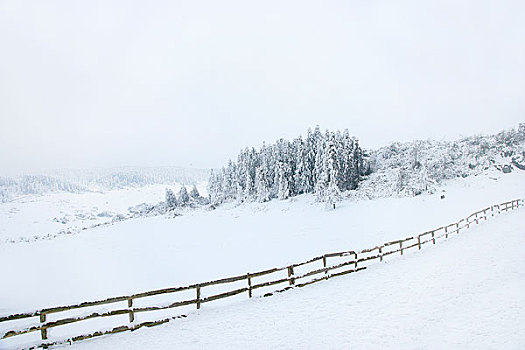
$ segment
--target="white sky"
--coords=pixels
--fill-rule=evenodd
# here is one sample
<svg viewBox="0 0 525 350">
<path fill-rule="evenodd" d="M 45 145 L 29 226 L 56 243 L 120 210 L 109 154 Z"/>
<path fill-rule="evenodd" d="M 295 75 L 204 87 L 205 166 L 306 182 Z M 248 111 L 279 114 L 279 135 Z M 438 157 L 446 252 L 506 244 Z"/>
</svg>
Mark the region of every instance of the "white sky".
<svg viewBox="0 0 525 350">
<path fill-rule="evenodd" d="M 525 122 L 525 0 L 460 0 L 228 1 L 110 1 L 0 0 L 0 174 L 48 168 L 141 165 L 220 166 L 245 146 L 260 146 L 262 142 L 295 137 L 318 124 L 324 129 L 349 129 L 365 147 L 378 147 L 391 141 L 421 138 L 455 138 L 461 135 L 496 132 Z"/>
</svg>

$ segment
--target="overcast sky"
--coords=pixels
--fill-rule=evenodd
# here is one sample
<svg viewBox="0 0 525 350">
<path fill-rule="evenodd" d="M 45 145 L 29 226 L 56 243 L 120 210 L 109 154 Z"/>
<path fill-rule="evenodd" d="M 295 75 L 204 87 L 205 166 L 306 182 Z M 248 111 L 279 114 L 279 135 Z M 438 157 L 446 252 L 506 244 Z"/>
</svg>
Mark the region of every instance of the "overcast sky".
<svg viewBox="0 0 525 350">
<path fill-rule="evenodd" d="M 297 136 L 318 123 L 323 129 L 349 129 L 365 147 L 377 147 L 396 140 L 457 138 L 462 135 L 497 132 L 525 122 L 525 1 L 443 0 L 243 1 L 110 1 L 0 0 L 0 174 L 49 168 L 175 165 L 201 167 L 218 167 L 244 147 Z"/>
</svg>

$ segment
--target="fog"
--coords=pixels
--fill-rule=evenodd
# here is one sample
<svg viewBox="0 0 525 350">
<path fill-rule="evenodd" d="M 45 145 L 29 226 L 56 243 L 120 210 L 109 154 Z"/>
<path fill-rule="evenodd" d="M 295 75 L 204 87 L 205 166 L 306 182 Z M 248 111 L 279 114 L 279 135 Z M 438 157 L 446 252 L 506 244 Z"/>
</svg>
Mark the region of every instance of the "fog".
<svg viewBox="0 0 525 350">
<path fill-rule="evenodd" d="M 200 167 L 217 167 L 236 155 L 241 148 L 305 134 L 308 127 L 347 129 L 366 147 L 378 147 L 392 141 L 433 138 L 452 139 L 465 135 L 493 133 L 525 122 L 525 1 L 381 0 L 359 1 L 71 1 L 0 1 L 0 174 L 63 168 L 170 165 Z"/>
</svg>

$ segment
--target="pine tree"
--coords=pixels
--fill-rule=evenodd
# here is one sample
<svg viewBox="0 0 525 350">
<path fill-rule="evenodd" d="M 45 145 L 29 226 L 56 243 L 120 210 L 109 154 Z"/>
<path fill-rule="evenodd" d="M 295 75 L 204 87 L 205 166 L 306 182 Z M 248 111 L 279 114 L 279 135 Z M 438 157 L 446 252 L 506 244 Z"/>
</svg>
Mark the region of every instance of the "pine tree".
<svg viewBox="0 0 525 350">
<path fill-rule="evenodd" d="M 190 202 L 190 198 L 187 191 L 186 187 L 183 185 L 180 190 L 178 196 L 180 206 L 185 206 L 189 204 Z"/>
<path fill-rule="evenodd" d="M 211 204 L 216 205 L 220 204 L 220 203 L 224 202 L 225 198 L 224 181 L 224 171 L 213 172 L 213 170 L 210 175 L 210 180 L 209 178 L 208 186 L 209 200 Z"/>
<path fill-rule="evenodd" d="M 217 199 L 219 187 L 220 185 L 217 177 L 215 174 L 214 170 L 211 170 L 207 186 L 208 195 L 211 203 L 216 204 L 217 203 L 216 199 Z"/>
<path fill-rule="evenodd" d="M 272 197 L 271 189 L 273 184 L 272 183 L 273 178 L 271 166 L 272 159 L 271 154 L 272 156 L 271 148 L 266 147 L 264 143 L 262 148 L 258 155 L 257 168 L 256 167 L 254 186 L 255 195 L 254 196 L 256 200 L 260 202 L 264 202 L 269 201 Z"/>
<path fill-rule="evenodd" d="M 343 146 L 341 158 L 342 158 L 342 170 L 344 179 L 343 183 L 342 190 L 351 190 L 355 189 L 353 186 L 353 177 L 354 172 L 353 170 L 354 166 L 353 161 L 354 141 L 350 136 L 348 130 L 346 129 L 343 135 Z"/>
<path fill-rule="evenodd" d="M 326 191 L 328 183 L 328 175 L 326 171 L 325 164 L 325 143 L 322 136 L 317 140 L 316 148 L 317 146 L 315 163 L 314 170 L 314 180 L 315 192 L 316 196 L 319 201 L 324 201 L 325 199 Z"/>
<path fill-rule="evenodd" d="M 362 156 L 362 152 L 359 146 L 359 143 L 357 139 L 354 139 L 354 144 L 352 162 L 353 164 L 351 177 L 352 189 L 356 189 L 359 182 L 361 178 L 361 172 L 363 161 Z"/>
<path fill-rule="evenodd" d="M 165 193 L 165 197 L 166 203 L 167 208 L 172 209 L 177 207 L 178 206 L 178 202 L 176 197 L 172 190 L 170 189 L 166 189 Z"/>
<path fill-rule="evenodd" d="M 288 164 L 284 162 L 280 162 L 279 165 L 279 169 L 278 176 L 279 174 L 278 183 L 278 198 L 281 199 L 286 199 L 290 197 L 291 196 L 290 179 L 290 168 Z"/>
<path fill-rule="evenodd" d="M 330 203 L 334 203 L 340 200 L 341 196 L 339 185 L 340 179 L 340 170 L 338 164 L 338 155 L 337 151 L 336 138 L 334 134 L 329 134 L 327 143 L 324 162 L 326 187 L 326 192 L 325 196 L 326 200 Z"/>
<path fill-rule="evenodd" d="M 237 162 L 229 161 L 227 166 L 217 173 L 211 173 L 208 189 L 211 203 L 219 203 L 223 201 L 235 200 L 239 202 L 256 200 L 262 202 L 277 198 L 285 199 L 299 194 L 315 192 L 319 200 L 336 199 L 342 191 L 356 188 L 363 168 L 362 152 L 356 140 L 350 137 L 348 131 L 332 133 L 327 131 L 323 134 L 317 125 L 313 132 L 309 128 L 306 139 L 299 137 L 290 142 L 282 139 L 267 147 L 264 143 L 260 150 L 246 148 L 240 152 L 237 158 Z"/>
<path fill-rule="evenodd" d="M 306 163 L 306 154 L 305 145 L 301 138 L 298 138 L 294 143 L 295 160 L 294 183 L 294 188 L 297 194 L 301 194 L 309 192 L 309 171 L 308 167 Z"/>
<path fill-rule="evenodd" d="M 228 200 L 237 199 L 238 188 L 237 165 L 230 160 L 226 169 L 225 170 L 224 182 L 225 184 L 225 198 Z"/>
<path fill-rule="evenodd" d="M 194 199 L 199 199 L 201 197 L 196 186 L 197 185 L 193 185 L 192 189 L 189 194 L 190 197 Z"/>
<path fill-rule="evenodd" d="M 257 201 L 262 202 L 270 201 L 271 197 L 269 182 L 267 169 L 265 165 L 261 165 L 256 172 L 256 195 Z"/>
<path fill-rule="evenodd" d="M 242 196 L 244 200 L 251 201 L 252 201 L 255 195 L 255 182 L 252 178 L 249 172 L 247 172 L 245 176 L 245 181 L 244 192 Z"/>
<path fill-rule="evenodd" d="M 306 188 L 305 192 L 308 193 L 313 192 L 315 187 L 315 165 L 316 159 L 317 143 L 313 134 L 309 128 L 305 144 L 305 155 L 304 159 L 306 170 L 306 175 L 305 173 L 306 181 Z"/>
</svg>

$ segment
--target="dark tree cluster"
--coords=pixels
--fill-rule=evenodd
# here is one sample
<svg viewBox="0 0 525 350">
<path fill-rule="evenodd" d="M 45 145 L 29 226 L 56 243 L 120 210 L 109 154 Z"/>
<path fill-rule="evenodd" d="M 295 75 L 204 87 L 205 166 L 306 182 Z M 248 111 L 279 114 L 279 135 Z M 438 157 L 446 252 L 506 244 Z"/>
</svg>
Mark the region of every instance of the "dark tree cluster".
<svg viewBox="0 0 525 350">
<path fill-rule="evenodd" d="M 230 160 L 227 166 L 211 172 L 208 185 L 208 191 L 211 203 L 216 204 L 235 200 L 240 202 L 253 201 L 265 202 L 275 198 L 284 199 L 306 193 L 315 193 L 319 201 L 336 202 L 344 191 L 356 189 L 361 177 L 367 173 L 363 160 L 363 152 L 356 138 L 350 136 L 348 130 L 341 132 L 321 132 L 317 126 L 313 131 L 309 129 L 306 138 L 299 137 L 290 142 L 282 139 L 271 145 L 263 145 L 261 149 L 247 148 L 239 153 L 236 163 Z"/>
</svg>

